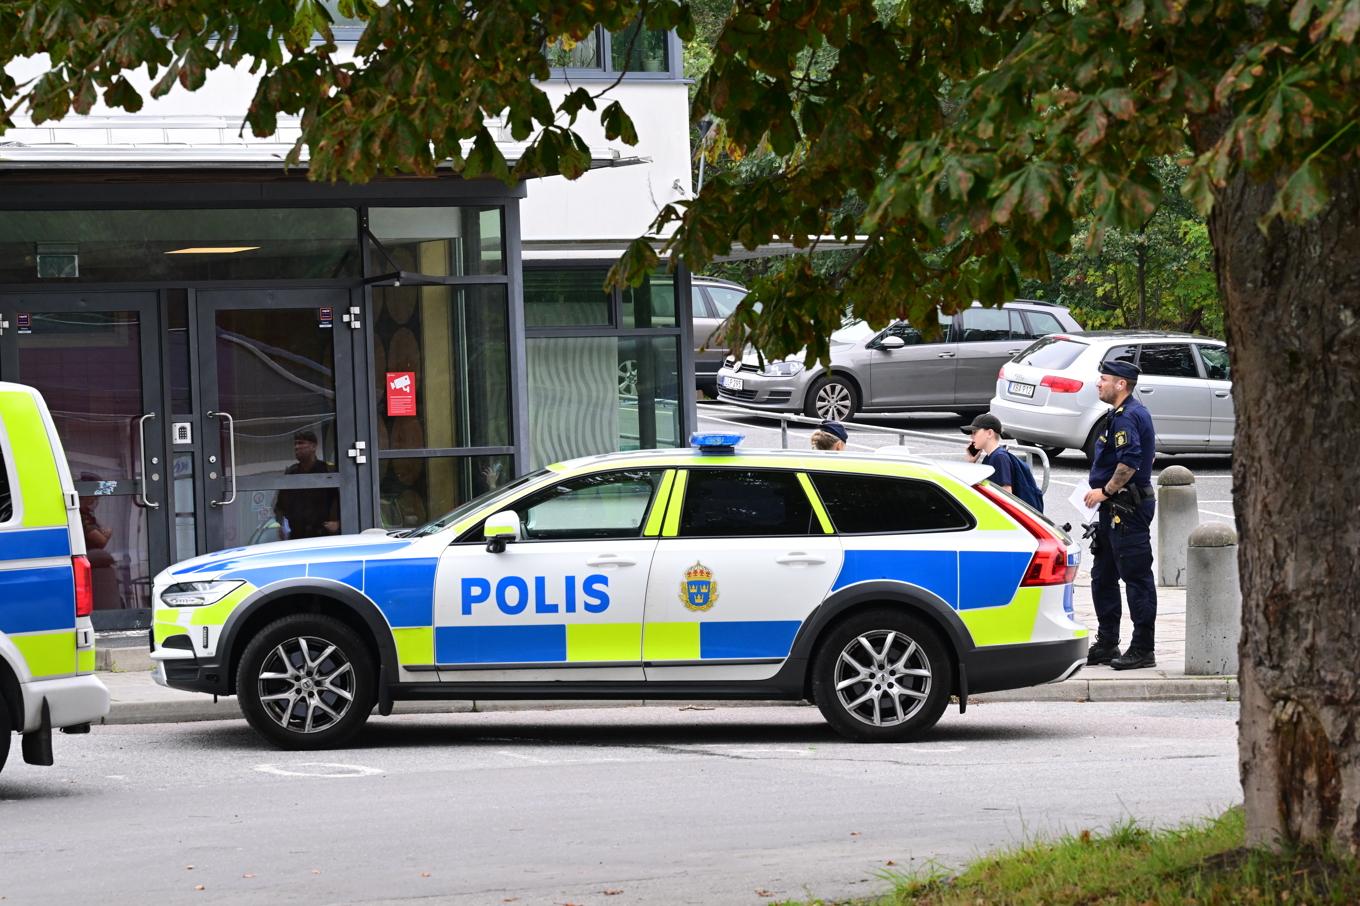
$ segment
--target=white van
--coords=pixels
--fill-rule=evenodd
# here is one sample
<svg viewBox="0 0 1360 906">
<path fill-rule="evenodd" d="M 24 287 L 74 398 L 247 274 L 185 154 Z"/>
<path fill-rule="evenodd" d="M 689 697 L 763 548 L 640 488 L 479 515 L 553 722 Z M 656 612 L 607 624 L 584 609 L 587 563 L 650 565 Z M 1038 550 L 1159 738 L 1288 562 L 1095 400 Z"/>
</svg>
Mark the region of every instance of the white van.
<svg viewBox="0 0 1360 906">
<path fill-rule="evenodd" d="M 109 711 L 109 693 L 95 675 L 92 580 L 74 486 L 55 426 L 41 394 L 29 386 L 0 382 L 0 769 L 5 765 L 14 732 L 21 733 L 23 757 L 29 764 L 52 765 L 51 731 L 53 727 L 81 733 Z"/>
</svg>

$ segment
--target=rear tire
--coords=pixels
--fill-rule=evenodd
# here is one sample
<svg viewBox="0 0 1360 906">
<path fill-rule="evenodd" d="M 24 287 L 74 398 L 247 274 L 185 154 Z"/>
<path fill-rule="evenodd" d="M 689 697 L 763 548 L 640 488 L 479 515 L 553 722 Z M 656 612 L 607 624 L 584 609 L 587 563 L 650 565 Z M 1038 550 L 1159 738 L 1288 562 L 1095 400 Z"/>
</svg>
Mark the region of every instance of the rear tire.
<svg viewBox="0 0 1360 906">
<path fill-rule="evenodd" d="M 2 771 L 7 759 L 11 746 L 14 730 L 10 717 L 8 707 L 3 695 L 0 695 L 0 771 Z"/>
<path fill-rule="evenodd" d="M 323 615 L 300 614 L 284 617 L 268 625 L 250 641 L 242 655 L 237 676 L 237 693 L 244 716 L 253 727 L 277 747 L 293 750 L 309 750 L 339 747 L 351 740 L 367 720 L 376 700 L 376 671 L 368 648 L 354 631 L 338 620 Z"/>
<path fill-rule="evenodd" d="M 952 686 L 951 662 L 946 645 L 934 628 L 913 614 L 885 607 L 856 613 L 831 629 L 822 642 L 813 663 L 813 698 L 827 721 L 840 734 L 854 741 L 899 743 L 916 740 L 935 726 L 947 706 Z"/>
<path fill-rule="evenodd" d="M 850 420 L 857 411 L 860 403 L 856 389 L 848 380 L 830 374 L 816 380 L 808 392 L 804 407 L 804 414 L 810 417 L 844 422 Z"/>
</svg>

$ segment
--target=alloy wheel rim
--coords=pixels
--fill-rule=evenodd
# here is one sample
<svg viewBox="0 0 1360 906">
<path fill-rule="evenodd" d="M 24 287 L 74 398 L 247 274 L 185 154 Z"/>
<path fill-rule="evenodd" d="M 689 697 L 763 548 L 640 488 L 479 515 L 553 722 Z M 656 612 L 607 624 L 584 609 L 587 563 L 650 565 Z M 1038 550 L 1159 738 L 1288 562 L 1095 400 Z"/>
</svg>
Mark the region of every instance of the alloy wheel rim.
<svg viewBox="0 0 1360 906">
<path fill-rule="evenodd" d="M 353 665 L 340 648 L 327 640 L 315 637 L 296 637 L 280 643 L 266 656 L 257 680 L 258 697 L 267 715 L 282 728 L 291 732 L 310 734 L 327 730 L 341 721 L 353 705 L 356 683 Z"/>
<path fill-rule="evenodd" d="M 824 419 L 841 420 L 848 418 L 851 410 L 851 399 L 849 389 L 843 385 L 833 382 L 825 385 L 817 391 L 816 406 L 819 416 Z"/>
<path fill-rule="evenodd" d="M 932 688 L 933 678 L 929 661 L 916 641 L 903 633 L 892 630 L 873 630 L 859 635 L 848 643 L 838 657 L 834 674 L 834 686 L 839 702 L 846 712 L 860 722 L 873 727 L 891 727 L 900 725 L 911 719 L 923 708 Z"/>
</svg>

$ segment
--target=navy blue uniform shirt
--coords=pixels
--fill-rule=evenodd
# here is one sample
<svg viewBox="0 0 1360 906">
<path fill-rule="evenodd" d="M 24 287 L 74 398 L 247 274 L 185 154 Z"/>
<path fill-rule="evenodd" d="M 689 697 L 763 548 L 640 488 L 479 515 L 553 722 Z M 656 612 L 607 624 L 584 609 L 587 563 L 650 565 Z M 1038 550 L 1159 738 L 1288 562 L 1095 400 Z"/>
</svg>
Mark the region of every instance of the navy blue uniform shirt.
<svg viewBox="0 0 1360 906">
<path fill-rule="evenodd" d="M 1128 464 L 1136 473 L 1131 483 L 1145 489 L 1150 488 L 1155 457 L 1155 433 L 1150 413 L 1142 403 L 1131 395 L 1109 415 L 1101 432 L 1098 436 L 1088 482 L 1092 488 L 1104 487 L 1113 475 L 1118 463 Z"/>
</svg>

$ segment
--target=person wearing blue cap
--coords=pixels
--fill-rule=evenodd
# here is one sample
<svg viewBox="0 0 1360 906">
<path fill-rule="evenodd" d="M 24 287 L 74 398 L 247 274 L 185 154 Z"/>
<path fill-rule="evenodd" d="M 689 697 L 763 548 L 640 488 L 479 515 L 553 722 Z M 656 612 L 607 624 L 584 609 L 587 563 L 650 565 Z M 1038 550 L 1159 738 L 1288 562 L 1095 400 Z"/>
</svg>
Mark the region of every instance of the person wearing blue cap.
<svg viewBox="0 0 1360 906">
<path fill-rule="evenodd" d="M 1157 601 L 1150 536 L 1155 500 L 1151 487 L 1155 450 L 1155 432 L 1149 410 L 1132 394 L 1141 372 L 1135 364 L 1121 360 L 1103 362 L 1097 389 L 1100 400 L 1112 406 L 1097 429 L 1097 441 L 1089 475 L 1090 490 L 1085 497 L 1086 506 L 1098 506 L 1098 518 L 1092 548 L 1091 590 L 1098 623 L 1098 636 L 1088 652 L 1088 665 L 1106 664 L 1117 670 L 1155 666 L 1154 635 Z M 1119 632 L 1122 608 L 1119 581 L 1124 581 L 1134 633 L 1127 651 L 1119 654 Z"/>
<path fill-rule="evenodd" d="M 843 450 L 848 439 L 848 433 L 846 429 L 840 422 L 832 420 L 825 420 L 811 436 L 811 444 L 814 449 L 824 451 L 838 451 Z"/>
</svg>

